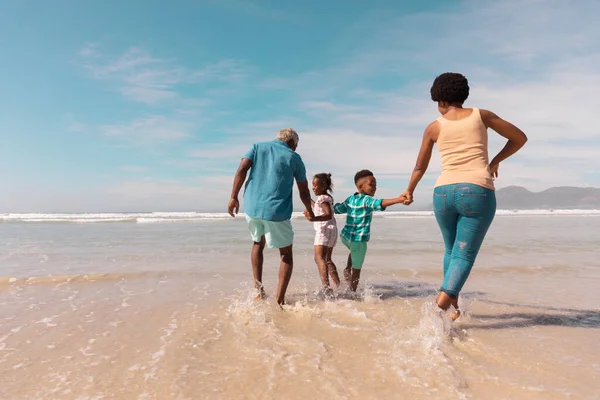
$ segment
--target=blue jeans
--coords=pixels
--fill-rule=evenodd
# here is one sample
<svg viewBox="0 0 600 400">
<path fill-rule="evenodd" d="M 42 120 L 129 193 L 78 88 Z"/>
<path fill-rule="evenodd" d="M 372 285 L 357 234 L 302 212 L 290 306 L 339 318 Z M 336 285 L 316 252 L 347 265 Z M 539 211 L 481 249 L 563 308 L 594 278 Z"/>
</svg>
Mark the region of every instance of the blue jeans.
<svg viewBox="0 0 600 400">
<path fill-rule="evenodd" d="M 451 297 L 456 298 L 467 280 L 477 255 L 487 232 L 494 218 L 496 209 L 496 199 L 494 191 L 474 184 L 461 183 L 441 186 L 434 189 L 433 206 L 436 219 L 441 230 L 445 245 L 444 266 L 444 280 L 440 289 Z"/>
</svg>

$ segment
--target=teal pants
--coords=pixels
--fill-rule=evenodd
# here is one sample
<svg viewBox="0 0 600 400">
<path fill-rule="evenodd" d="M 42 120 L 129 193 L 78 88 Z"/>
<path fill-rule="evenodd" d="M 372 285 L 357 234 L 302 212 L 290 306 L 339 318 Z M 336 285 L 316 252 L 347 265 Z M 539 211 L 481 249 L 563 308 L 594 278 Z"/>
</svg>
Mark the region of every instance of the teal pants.
<svg viewBox="0 0 600 400">
<path fill-rule="evenodd" d="M 363 265 L 367 250 L 367 242 L 355 242 L 349 241 L 342 237 L 342 243 L 350 250 L 350 254 L 352 263 L 352 269 L 361 269 Z"/>
</svg>

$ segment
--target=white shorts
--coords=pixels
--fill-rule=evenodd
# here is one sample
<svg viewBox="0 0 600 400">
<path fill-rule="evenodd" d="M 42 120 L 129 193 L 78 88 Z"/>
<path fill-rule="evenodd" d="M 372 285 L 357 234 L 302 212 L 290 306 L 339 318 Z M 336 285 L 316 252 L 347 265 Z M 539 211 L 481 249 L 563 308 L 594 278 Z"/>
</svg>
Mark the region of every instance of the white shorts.
<svg viewBox="0 0 600 400">
<path fill-rule="evenodd" d="M 314 243 L 315 246 L 320 245 L 329 247 L 333 248 L 336 245 L 338 237 L 338 231 L 336 226 L 327 225 L 327 226 L 319 227 L 316 231 Z"/>
</svg>

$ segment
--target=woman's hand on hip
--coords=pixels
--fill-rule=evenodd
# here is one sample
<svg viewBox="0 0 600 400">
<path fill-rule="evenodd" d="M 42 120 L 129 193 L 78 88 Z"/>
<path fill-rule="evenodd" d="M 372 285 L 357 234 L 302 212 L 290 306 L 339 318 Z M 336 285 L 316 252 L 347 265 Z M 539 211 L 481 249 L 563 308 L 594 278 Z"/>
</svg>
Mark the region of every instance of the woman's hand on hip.
<svg viewBox="0 0 600 400">
<path fill-rule="evenodd" d="M 495 180 L 498 176 L 499 163 L 497 162 L 492 161 L 489 166 L 491 177 Z"/>
</svg>

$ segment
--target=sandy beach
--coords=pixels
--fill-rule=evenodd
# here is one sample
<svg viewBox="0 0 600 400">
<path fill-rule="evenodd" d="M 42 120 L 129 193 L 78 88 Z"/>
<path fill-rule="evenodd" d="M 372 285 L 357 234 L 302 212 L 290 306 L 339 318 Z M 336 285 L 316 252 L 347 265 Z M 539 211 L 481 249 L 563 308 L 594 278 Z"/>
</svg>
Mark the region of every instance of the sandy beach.
<svg viewBox="0 0 600 400">
<path fill-rule="evenodd" d="M 357 300 L 341 287 L 332 300 L 318 296 L 319 280 L 312 256 L 312 226 L 301 219 L 294 218 L 296 262 L 286 305 L 282 311 L 274 302 L 278 256 L 268 251 L 265 263 L 266 301 L 255 301 L 247 252 L 249 246 L 244 219 L 207 218 L 193 222 L 133 223 L 130 218 L 120 222 L 30 222 L 27 218 L 0 222 L 0 371 L 3 377 L 0 399 L 302 399 L 307 397 L 341 399 L 458 399 L 598 399 L 600 306 L 597 290 L 600 279 L 598 213 L 580 215 L 498 215 L 460 300 L 464 315 L 455 323 L 437 312 L 433 302 L 441 277 L 441 243 L 435 220 L 426 213 L 396 213 L 374 218 L 372 239 Z M 339 246 L 333 254 L 339 269 L 345 265 L 346 252 Z"/>
</svg>

